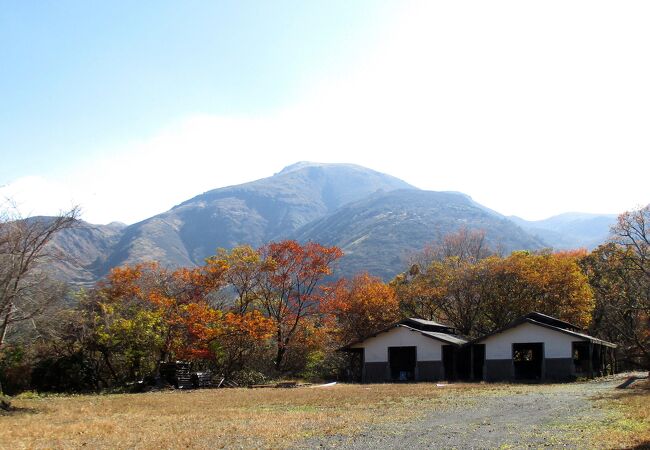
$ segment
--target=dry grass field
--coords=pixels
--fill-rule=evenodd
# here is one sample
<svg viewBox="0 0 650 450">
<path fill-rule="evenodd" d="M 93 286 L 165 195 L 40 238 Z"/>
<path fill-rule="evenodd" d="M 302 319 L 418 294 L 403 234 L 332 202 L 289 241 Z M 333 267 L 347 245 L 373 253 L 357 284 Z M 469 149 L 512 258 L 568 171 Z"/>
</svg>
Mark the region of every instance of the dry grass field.
<svg viewBox="0 0 650 450">
<path fill-rule="evenodd" d="M 607 423 L 596 433 L 598 441 L 603 443 L 612 448 L 619 446 L 628 447 L 650 448 L 650 380 L 634 383 L 630 389 L 604 394 L 596 403 L 610 412 Z"/>
<path fill-rule="evenodd" d="M 440 387 L 435 384 L 339 385 L 323 388 L 271 389 L 229 389 L 137 394 L 62 396 L 20 398 L 13 400 L 17 410 L 0 416 L 0 448 L 252 448 L 283 448 L 302 445 L 332 436 L 357 436 L 369 428 L 395 427 L 405 423 L 415 423 L 432 413 L 468 410 L 490 398 L 506 402 L 529 394 L 542 395 L 553 392 L 561 400 L 564 390 L 577 389 L 569 385 L 457 384 Z M 641 389 L 618 392 L 608 389 L 599 393 L 592 405 L 604 412 L 593 434 L 595 441 L 619 448 L 650 441 L 650 419 L 648 415 L 650 391 Z"/>
</svg>

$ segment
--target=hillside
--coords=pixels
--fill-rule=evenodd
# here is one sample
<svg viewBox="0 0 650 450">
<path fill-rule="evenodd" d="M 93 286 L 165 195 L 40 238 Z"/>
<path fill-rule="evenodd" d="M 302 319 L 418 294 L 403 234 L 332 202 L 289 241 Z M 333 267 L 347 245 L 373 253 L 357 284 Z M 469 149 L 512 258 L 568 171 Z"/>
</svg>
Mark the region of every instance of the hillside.
<svg viewBox="0 0 650 450">
<path fill-rule="evenodd" d="M 62 280 L 78 284 L 91 284 L 104 274 L 104 268 L 106 260 L 121 237 L 126 225 L 119 223 L 113 223 L 106 225 L 95 225 L 82 221 L 78 221 L 75 227 L 63 230 L 55 236 L 52 247 L 58 255 L 63 256 L 51 268 L 52 274 Z"/>
<path fill-rule="evenodd" d="M 153 258 L 178 267 L 202 263 L 204 258 L 215 253 L 218 247 L 230 248 L 242 244 L 258 246 L 266 242 L 284 238 L 300 227 L 335 210 L 347 202 L 358 200 L 377 191 L 386 191 L 413 187 L 397 178 L 358 166 L 346 164 L 323 164 L 303 162 L 288 167 L 270 177 L 240 185 L 211 190 L 178 205 L 166 212 L 126 228 L 104 268 Z"/>
<path fill-rule="evenodd" d="M 515 217 L 507 218 L 461 193 L 422 191 L 397 178 L 355 165 L 301 162 L 287 167 L 273 176 L 239 185 L 215 189 L 196 196 L 163 213 L 129 226 L 114 224 L 102 226 L 84 223 L 59 235 L 55 242 L 57 249 L 70 257 L 55 267 L 58 278 L 78 283 L 90 283 L 102 277 L 114 266 L 154 260 L 166 266 L 191 266 L 201 263 L 219 247 L 230 248 L 244 243 L 256 247 L 272 240 L 295 238 L 302 241 L 311 240 L 340 247 L 347 253 L 340 263 L 337 274 L 347 275 L 364 270 L 387 279 L 403 269 L 410 253 L 462 226 L 486 230 L 488 242 L 506 251 L 547 247 L 564 248 L 595 245 L 603 240 L 614 216 L 593 216 L 569 214 L 536 222 L 528 222 Z"/>
<path fill-rule="evenodd" d="M 543 240 L 550 246 L 557 249 L 563 249 L 582 248 L 593 249 L 607 240 L 610 228 L 616 223 L 617 216 L 612 214 L 563 213 L 543 220 L 533 221 L 527 221 L 515 216 L 508 217 L 514 222 L 528 232 Z"/>
<path fill-rule="evenodd" d="M 348 274 L 366 270 L 385 279 L 389 279 L 404 269 L 410 254 L 421 249 L 427 244 L 438 240 L 445 235 L 462 227 L 485 230 L 488 244 L 508 252 L 519 249 L 537 249 L 545 247 L 545 243 L 531 236 L 505 217 L 477 204 L 464 194 L 448 192 L 438 192 L 415 190 L 399 190 L 391 192 L 376 194 L 343 207 L 334 213 L 305 226 L 292 235 L 299 241 L 315 241 L 328 245 L 336 245 L 342 248 L 345 254 L 339 265 L 338 274 Z"/>
</svg>

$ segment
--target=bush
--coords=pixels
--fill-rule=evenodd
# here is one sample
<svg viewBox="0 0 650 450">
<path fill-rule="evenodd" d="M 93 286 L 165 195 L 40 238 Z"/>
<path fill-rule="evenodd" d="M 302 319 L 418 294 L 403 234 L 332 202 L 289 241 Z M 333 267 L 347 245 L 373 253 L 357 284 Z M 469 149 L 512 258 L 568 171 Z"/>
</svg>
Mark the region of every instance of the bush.
<svg viewBox="0 0 650 450">
<path fill-rule="evenodd" d="M 340 378 L 341 371 L 348 365 L 346 359 L 347 355 L 340 352 L 328 352 L 317 350 L 309 353 L 306 358 L 305 369 L 299 374 L 304 378 L 310 380 L 335 380 Z"/>
<path fill-rule="evenodd" d="M 235 382 L 241 386 L 249 386 L 259 384 L 266 384 L 270 381 L 268 377 L 262 373 L 258 371 L 252 370 L 248 370 L 244 369 L 233 373 L 230 380 Z"/>
<path fill-rule="evenodd" d="M 29 375 L 31 371 L 31 359 L 25 350 L 22 346 L 7 346 L 0 353 L 0 383 L 3 393 L 10 395 L 14 395 L 29 388 L 30 380 Z"/>
<path fill-rule="evenodd" d="M 0 394 L 0 410 L 8 411 L 11 410 L 11 403 L 9 397 Z"/>
<path fill-rule="evenodd" d="M 76 353 L 68 356 L 54 357 L 41 360 L 35 366 L 32 371 L 32 385 L 38 392 L 84 392 L 97 390 L 97 381 L 89 363 L 82 353 Z"/>
</svg>

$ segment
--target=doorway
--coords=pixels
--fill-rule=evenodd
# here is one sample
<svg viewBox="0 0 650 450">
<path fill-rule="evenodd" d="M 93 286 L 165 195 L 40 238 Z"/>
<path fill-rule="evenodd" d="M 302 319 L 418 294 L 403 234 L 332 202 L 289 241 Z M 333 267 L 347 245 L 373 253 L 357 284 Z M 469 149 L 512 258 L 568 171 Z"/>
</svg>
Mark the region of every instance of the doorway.
<svg viewBox="0 0 650 450">
<path fill-rule="evenodd" d="M 542 378 L 542 365 L 544 356 L 543 347 L 543 343 L 512 343 L 512 349 L 515 380 L 538 380 Z"/>
<path fill-rule="evenodd" d="M 391 377 L 392 381 L 413 381 L 415 378 L 416 356 L 416 346 L 410 346 L 408 347 L 390 347 L 388 348 Z"/>
<path fill-rule="evenodd" d="M 444 379 L 448 381 L 454 381 L 456 378 L 454 351 L 454 348 L 450 345 L 442 345 L 442 353 L 444 373 Z"/>
<path fill-rule="evenodd" d="M 472 344 L 472 366 L 473 380 L 478 381 L 482 381 L 484 378 L 485 351 L 485 344 Z"/>
</svg>

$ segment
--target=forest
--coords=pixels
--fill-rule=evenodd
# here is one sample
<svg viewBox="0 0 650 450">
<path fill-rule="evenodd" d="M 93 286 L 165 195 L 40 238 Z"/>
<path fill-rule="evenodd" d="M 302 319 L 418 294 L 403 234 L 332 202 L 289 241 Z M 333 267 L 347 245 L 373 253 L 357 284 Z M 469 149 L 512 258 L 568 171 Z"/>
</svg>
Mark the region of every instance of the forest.
<svg viewBox="0 0 650 450">
<path fill-rule="evenodd" d="M 312 242 L 278 241 L 256 248 L 242 245 L 229 250 L 219 249 L 199 267 L 167 268 L 154 262 L 115 267 L 105 279 L 82 290 L 56 281 L 47 271 L 48 261 L 66 258 L 49 245 L 57 232 L 77 225 L 78 209 L 53 218 L 18 219 L 6 213 L 0 222 L 0 392 L 11 395 L 27 390 L 63 392 L 127 391 L 158 383 L 163 362 L 190 361 L 194 370 L 204 370 L 244 386 L 274 379 L 345 380 L 347 356 L 336 349 L 379 331 L 408 316 L 447 322 L 468 338 L 491 332 L 533 310 L 579 325 L 593 335 L 618 344 L 619 359 L 624 367 L 650 369 L 650 206 L 620 215 L 608 241 L 592 251 L 519 251 L 506 255 L 489 246 L 482 231 L 463 228 L 409 256 L 403 272 L 388 282 L 363 272 L 346 279 L 332 279 L 332 269 L 343 256 L 341 249 Z"/>
</svg>

